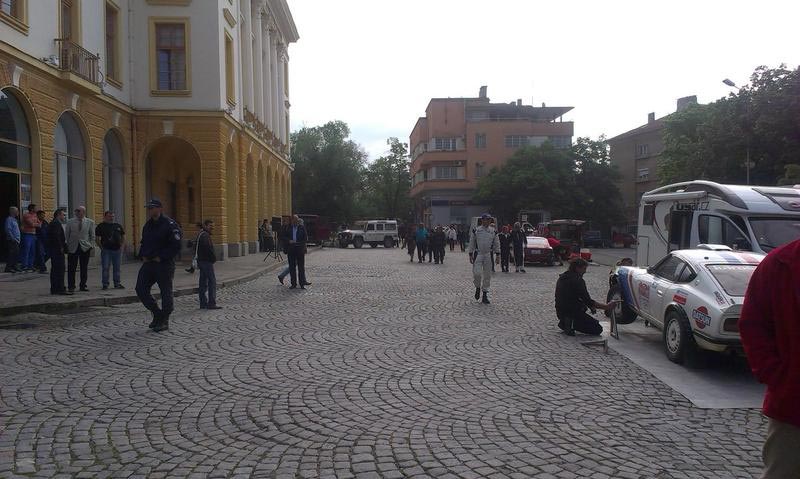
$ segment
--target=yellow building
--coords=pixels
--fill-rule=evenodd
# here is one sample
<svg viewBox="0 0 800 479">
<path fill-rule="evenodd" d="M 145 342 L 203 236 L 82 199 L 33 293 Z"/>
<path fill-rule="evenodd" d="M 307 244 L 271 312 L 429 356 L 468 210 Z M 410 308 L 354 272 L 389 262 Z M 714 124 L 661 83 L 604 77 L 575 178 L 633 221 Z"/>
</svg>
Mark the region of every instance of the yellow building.
<svg viewBox="0 0 800 479">
<path fill-rule="evenodd" d="M 100 221 L 105 210 L 112 210 L 128 232 L 129 251 L 137 246 L 145 216 L 144 203 L 153 196 L 163 200 L 166 214 L 181 222 L 187 239 L 197 233 L 196 223 L 209 218 L 217 223 L 216 243 L 226 257 L 257 252 L 257 228 L 262 219 L 291 213 L 291 165 L 289 158 L 288 44 L 299 38 L 285 0 L 4 0 L 0 5 L 0 209 L 4 216 L 9 206 L 40 205 L 50 214 L 57 207 L 64 207 L 69 213 L 84 204 L 90 217 Z"/>
</svg>

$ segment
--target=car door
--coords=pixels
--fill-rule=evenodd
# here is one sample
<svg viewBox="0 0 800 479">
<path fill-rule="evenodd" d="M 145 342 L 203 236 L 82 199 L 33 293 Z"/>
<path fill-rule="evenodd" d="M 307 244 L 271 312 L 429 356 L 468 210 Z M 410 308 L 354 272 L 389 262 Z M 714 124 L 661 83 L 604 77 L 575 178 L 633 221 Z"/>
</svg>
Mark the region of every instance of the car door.
<svg viewBox="0 0 800 479">
<path fill-rule="evenodd" d="M 679 284 L 686 281 L 691 275 L 692 271 L 684 260 L 677 256 L 671 254 L 653 268 L 652 272 L 651 295 L 649 305 L 649 315 L 653 321 L 660 325 L 664 322 L 664 310 L 667 304 L 671 303 L 676 294 Z"/>
<path fill-rule="evenodd" d="M 376 223 L 370 222 L 366 224 L 365 237 L 365 241 L 368 242 L 375 241 L 375 235 Z"/>
</svg>

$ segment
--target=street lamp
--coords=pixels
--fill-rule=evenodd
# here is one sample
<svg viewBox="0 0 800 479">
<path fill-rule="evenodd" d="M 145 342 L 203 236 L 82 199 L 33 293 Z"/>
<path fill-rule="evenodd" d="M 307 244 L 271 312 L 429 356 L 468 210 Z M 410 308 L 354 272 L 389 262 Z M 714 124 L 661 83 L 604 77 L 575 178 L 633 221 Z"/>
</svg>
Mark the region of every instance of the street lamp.
<svg viewBox="0 0 800 479">
<path fill-rule="evenodd" d="M 746 184 L 749 185 L 750 183 L 750 170 L 751 166 L 750 157 L 750 137 L 752 133 L 748 132 L 746 139 Z M 729 87 L 736 88 L 739 93 L 739 97 L 741 95 L 742 88 L 737 86 L 731 79 L 725 78 L 722 82 Z M 750 110 L 750 101 L 751 100 L 747 99 L 746 108 L 747 106 L 747 120 L 749 123 L 751 117 Z"/>
</svg>

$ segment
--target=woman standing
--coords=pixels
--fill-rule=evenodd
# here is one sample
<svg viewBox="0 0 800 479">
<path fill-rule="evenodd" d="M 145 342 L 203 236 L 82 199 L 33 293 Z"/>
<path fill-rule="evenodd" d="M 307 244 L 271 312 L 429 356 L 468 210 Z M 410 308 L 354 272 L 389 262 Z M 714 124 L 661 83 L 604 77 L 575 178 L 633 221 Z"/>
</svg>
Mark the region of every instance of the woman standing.
<svg viewBox="0 0 800 479">
<path fill-rule="evenodd" d="M 414 253 L 416 245 L 415 237 L 416 235 L 416 225 L 412 225 L 407 229 L 405 238 L 404 238 L 408 253 L 410 257 L 410 262 L 413 262 L 414 258 Z"/>
</svg>

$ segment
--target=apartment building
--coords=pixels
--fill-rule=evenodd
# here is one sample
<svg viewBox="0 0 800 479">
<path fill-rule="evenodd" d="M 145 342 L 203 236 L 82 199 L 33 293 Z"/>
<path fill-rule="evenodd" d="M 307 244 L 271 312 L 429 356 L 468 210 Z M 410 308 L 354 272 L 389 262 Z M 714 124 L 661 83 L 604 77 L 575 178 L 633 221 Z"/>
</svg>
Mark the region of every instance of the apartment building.
<svg viewBox="0 0 800 479">
<path fill-rule="evenodd" d="M 658 165 L 660 157 L 664 150 L 664 134 L 665 122 L 670 115 L 655 119 L 655 113 L 649 113 L 647 123 L 609 139 L 611 163 L 617 166 L 621 176 L 617 185 L 621 193 L 626 220 L 625 230 L 634 234 L 638 221 L 638 212 L 641 196 L 646 192 L 659 187 L 658 174 Z M 689 96 L 678 99 L 676 111 L 680 111 L 691 105 L 697 104 L 697 96 Z"/>
<path fill-rule="evenodd" d="M 49 212 L 59 206 L 70 212 L 84 204 L 90 217 L 100 221 L 105 210 L 114 211 L 136 247 L 144 220 L 146 198 L 159 197 L 165 205 L 165 212 L 182 224 L 187 238 L 195 234 L 201 219 L 212 219 L 218 224 L 218 247 L 222 256 L 238 256 L 257 251 L 257 226 L 261 219 L 291 212 L 291 164 L 289 160 L 289 45 L 299 37 L 286 0 L 0 0 L 0 210 L 35 203 Z"/>
<path fill-rule="evenodd" d="M 430 224 L 467 224 L 472 217 L 487 211 L 487 206 L 474 203 L 473 198 L 479 179 L 494 168 L 501 166 L 520 147 L 541 144 L 548 141 L 558 147 L 567 148 L 571 145 L 574 128 L 572 122 L 564 122 L 561 117 L 573 108 L 523 105 L 521 100 L 508 103 L 491 103 L 487 95 L 487 86 L 482 86 L 477 97 L 461 98 L 432 98 L 426 109 L 426 115 L 418 119 L 410 135 L 412 188 L 410 194 L 414 201 L 416 220 Z"/>
</svg>

